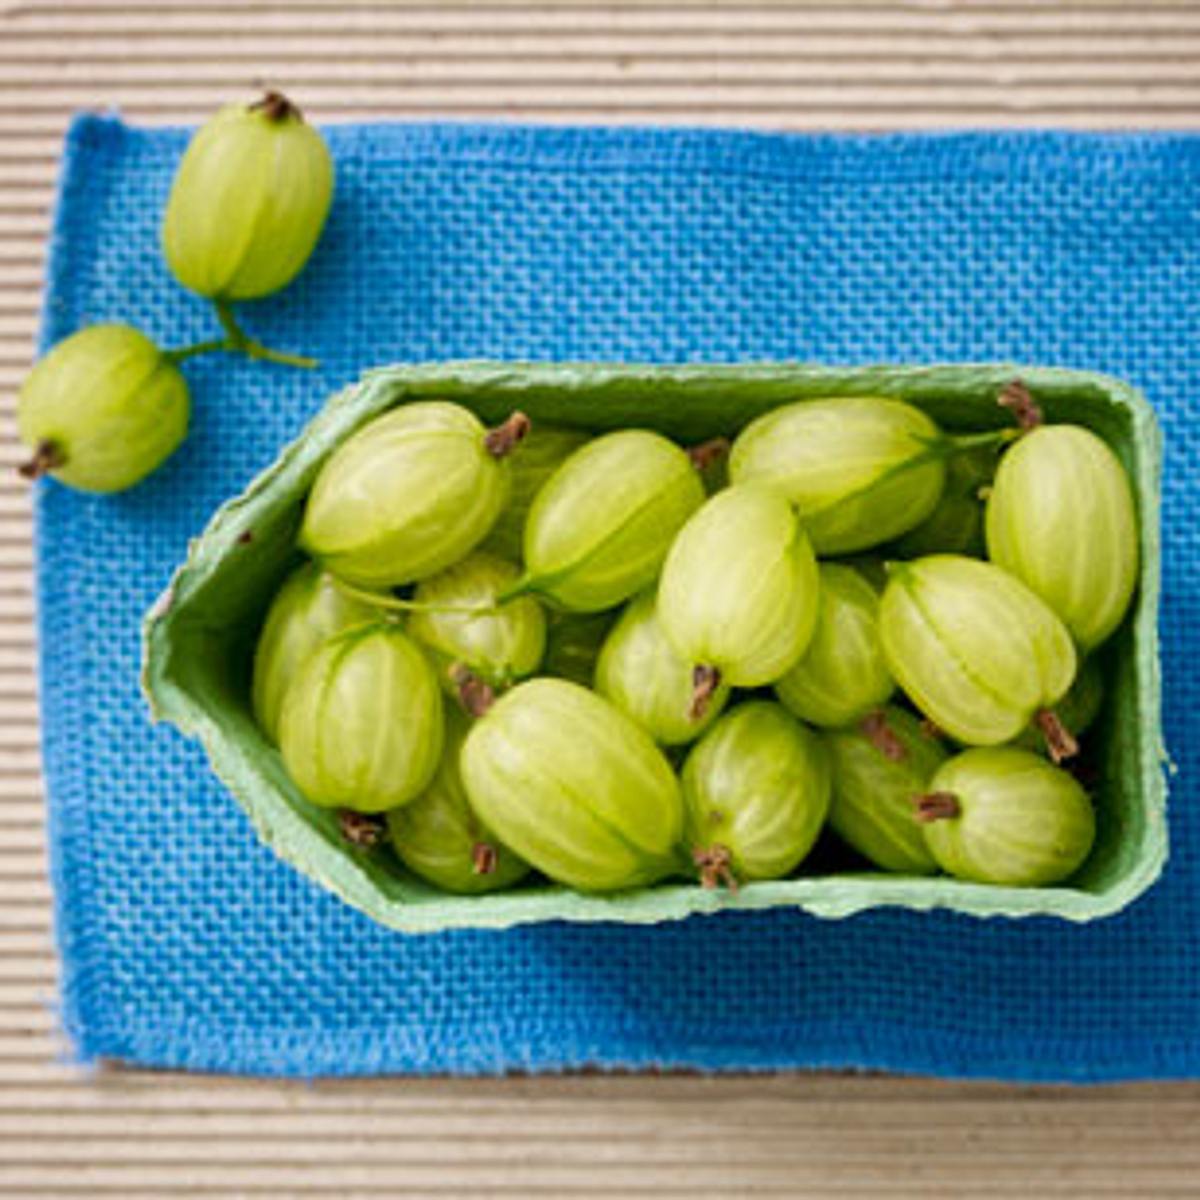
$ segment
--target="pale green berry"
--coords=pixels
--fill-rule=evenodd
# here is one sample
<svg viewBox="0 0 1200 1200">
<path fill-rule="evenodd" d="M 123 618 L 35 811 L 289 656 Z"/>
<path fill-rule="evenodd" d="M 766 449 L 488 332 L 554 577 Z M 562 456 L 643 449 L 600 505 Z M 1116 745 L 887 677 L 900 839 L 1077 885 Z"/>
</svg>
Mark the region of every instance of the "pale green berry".
<svg viewBox="0 0 1200 1200">
<path fill-rule="evenodd" d="M 349 630 L 329 640 L 310 657 L 286 689 L 279 728 L 282 757 L 291 779 L 309 801 L 323 807 L 343 807 L 366 813 L 381 812 L 411 802 L 429 785 L 440 759 L 443 740 L 443 701 L 434 672 L 421 649 L 395 624 L 378 624 Z"/>
<path fill-rule="evenodd" d="M 973 745 L 997 745 L 1014 739 L 1035 717 L 1054 744 L 1055 753 L 1062 757 L 1074 752 L 1073 742 L 1054 717 L 1051 708 L 1065 695 L 1075 676 L 1077 659 L 1070 633 L 1050 608 L 1022 583 L 995 565 L 961 556 L 937 555 L 894 565 L 880 604 L 880 630 L 885 659 L 894 678 L 925 715 L 954 739 Z"/>
<path fill-rule="evenodd" d="M 596 438 L 570 456 L 540 489 L 530 510 L 525 529 L 523 556 L 527 575 L 519 590 L 537 592 L 570 611 L 593 612 L 616 606 L 653 582 L 676 533 L 704 500 L 704 487 L 686 452 L 662 436 L 645 430 L 625 430 Z"/>
<path fill-rule="evenodd" d="M 828 732 L 825 736 L 833 766 L 833 796 L 828 823 L 841 839 L 882 870 L 911 874 L 928 874 L 937 869 L 913 813 L 913 800 L 928 789 L 931 777 L 948 756 L 936 737 L 908 712 L 891 705 L 880 714 L 893 744 L 891 751 L 876 734 L 859 726 Z"/>
<path fill-rule="evenodd" d="M 656 594 L 652 589 L 630 602 L 603 644 L 595 669 L 595 689 L 644 728 L 661 745 L 675 745 L 689 742 L 701 734 L 721 712 L 729 696 L 729 686 L 720 685 L 701 714 L 693 713 L 692 704 L 694 687 L 692 666 L 677 654 L 661 630 L 656 614 Z"/>
<path fill-rule="evenodd" d="M 363 587 L 381 589 L 407 584 L 435 574 L 462 558 L 482 540 L 496 519 L 509 493 L 509 465 L 506 460 L 514 442 L 504 432 L 526 421 L 519 413 L 490 434 L 471 411 L 450 402 L 426 401 L 403 405 L 370 422 L 335 450 L 320 471 L 308 499 L 299 538 L 301 546 L 336 575 Z"/>
<path fill-rule="evenodd" d="M 470 725 L 467 719 L 455 705 L 447 704 L 445 711 L 445 741 L 442 757 L 432 781 L 417 799 L 387 814 L 387 825 L 395 853 L 412 872 L 441 889 L 458 894 L 481 894 L 507 888 L 526 876 L 530 867 L 483 825 L 470 806 L 462 781 L 459 764 L 461 749 Z"/>
<path fill-rule="evenodd" d="M 549 878 L 582 891 L 604 892 L 652 884 L 678 869 L 683 820 L 680 792 L 672 768 L 646 732 L 607 701 L 584 688 L 559 679 L 539 678 L 522 683 L 503 695 L 469 732 L 460 760 L 463 781 L 473 810 L 504 842 Z"/>
<path fill-rule="evenodd" d="M 875 590 L 855 568 L 834 563 L 824 563 L 819 565 L 820 583 L 819 613 L 814 633 L 802 658 L 774 685 L 777 697 L 795 716 L 811 724 L 828 728 L 848 725 L 887 702 L 896 686 L 885 664 L 879 634 L 879 597 Z"/>
<path fill-rule="evenodd" d="M 796 506 L 815 551 L 822 556 L 853 553 L 891 540 L 926 519 L 942 495 L 950 442 L 922 411 L 901 401 L 876 397 L 840 397 L 802 401 L 776 409 L 752 421 L 734 441 L 729 467 L 732 484 L 757 483 L 776 487 Z"/>
<path fill-rule="evenodd" d="M 58 343 L 37 363 L 20 388 L 16 421 L 21 439 L 34 455 L 20 470 L 28 479 L 48 474 L 66 485 L 89 492 L 110 493 L 130 488 L 156 469 L 182 443 L 188 428 L 190 405 L 188 388 L 182 373 L 166 354 L 136 329 L 125 325 L 107 324 L 86 327 Z"/>
<path fill-rule="evenodd" d="M 270 741 L 277 741 L 280 716 L 287 687 L 308 659 L 326 640 L 343 631 L 379 619 L 379 611 L 361 600 L 347 595 L 330 576 L 309 562 L 290 574 L 271 602 L 255 652 L 251 695 L 255 719 Z"/>
<path fill-rule="evenodd" d="M 828 753 L 819 736 L 795 720 L 777 703 L 758 701 L 740 705 L 721 717 L 689 753 L 682 775 L 687 843 L 703 883 L 710 886 L 779 878 L 790 873 L 803 860 L 815 842 L 830 806 L 831 774 Z"/>
<path fill-rule="evenodd" d="M 408 632 L 433 654 L 445 687 L 454 689 L 449 669 L 456 665 L 469 669 L 473 675 L 494 687 L 505 687 L 534 673 L 541 663 L 546 641 L 546 623 L 542 608 L 535 598 L 523 596 L 497 606 L 497 596 L 521 575 L 517 567 L 493 555 L 477 551 L 452 566 L 419 584 L 414 594 L 415 607 L 408 621 Z M 486 610 L 474 614 L 472 608 Z"/>
<path fill-rule="evenodd" d="M 819 580 L 816 562 L 804 529 L 792 508 L 778 492 L 758 485 L 739 485 L 717 492 L 686 524 L 671 547 L 659 584 L 656 610 L 662 630 L 679 656 L 692 665 L 698 711 L 722 683 L 748 688 L 773 682 L 790 670 L 808 647 L 816 625 L 819 605 Z"/>
<path fill-rule="evenodd" d="M 927 793 L 916 802 L 916 817 L 922 824 L 927 845 L 942 869 L 958 878 L 980 883 L 1013 886 L 1043 886 L 1058 883 L 1072 876 L 1087 858 L 1095 837 L 1095 815 L 1086 792 L 1071 775 L 1037 755 L 1015 748 L 968 750 L 945 763 L 931 778 Z"/>
<path fill-rule="evenodd" d="M 171 270 L 182 285 L 203 296 L 223 300 L 241 300 L 265 296 L 285 286 L 300 272 L 316 246 L 332 202 L 335 168 L 321 135 L 304 121 L 298 109 L 276 92 L 253 105 L 227 105 L 198 130 L 190 142 L 177 171 L 168 202 L 162 232 L 163 250 Z"/>
<path fill-rule="evenodd" d="M 1024 435 L 1002 458 L 987 505 L 986 528 L 989 557 L 1029 586 L 1062 618 L 1083 651 L 1090 651 L 1112 635 L 1128 608 L 1138 577 L 1138 541 L 1135 505 L 1127 474 L 1113 451 L 1094 433 L 1076 424 L 1039 427 Z"/>
</svg>

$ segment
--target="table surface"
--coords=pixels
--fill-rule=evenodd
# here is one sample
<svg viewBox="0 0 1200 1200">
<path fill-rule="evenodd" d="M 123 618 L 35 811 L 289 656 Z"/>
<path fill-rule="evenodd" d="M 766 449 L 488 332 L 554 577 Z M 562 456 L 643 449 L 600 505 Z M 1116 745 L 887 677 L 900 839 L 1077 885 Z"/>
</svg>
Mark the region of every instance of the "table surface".
<svg viewBox="0 0 1200 1200">
<path fill-rule="evenodd" d="M 620 1196 L 681 1194 L 863 1196 L 1200 1196 L 1200 1083 L 1072 1090 L 821 1075 L 723 1078 L 641 1076 L 288 1084 L 75 1067 L 66 1062 L 53 1017 L 55 964 L 46 874 L 34 670 L 29 499 L 15 476 L 14 394 L 30 363 L 60 136 L 73 109 L 117 107 L 134 122 L 197 122 L 222 101 L 268 83 L 285 88 L 318 121 L 395 116 L 708 123 L 788 129 L 1025 125 L 1200 128 L 1200 3 L 919 0 L 910 3 L 550 4 L 373 3 L 345 0 L 0 0 L 0 1194 L 24 1197 L 483 1195 Z"/>
</svg>

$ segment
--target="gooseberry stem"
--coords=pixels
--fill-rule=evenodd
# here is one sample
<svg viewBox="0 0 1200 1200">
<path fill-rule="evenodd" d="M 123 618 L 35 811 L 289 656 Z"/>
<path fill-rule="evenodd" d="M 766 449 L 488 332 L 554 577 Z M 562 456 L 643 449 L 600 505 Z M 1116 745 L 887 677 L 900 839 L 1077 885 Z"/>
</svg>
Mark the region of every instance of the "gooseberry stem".
<svg viewBox="0 0 1200 1200">
<path fill-rule="evenodd" d="M 1015 379 L 1001 389 L 997 401 L 999 405 L 1010 410 L 1017 422 L 1020 432 L 1027 432 L 1041 425 L 1044 420 L 1044 414 L 1027 387 L 1021 380 Z"/>
<path fill-rule="evenodd" d="M 738 883 L 731 866 L 731 854 L 727 847 L 718 844 L 710 847 L 695 848 L 692 853 L 693 862 L 699 869 L 699 879 L 704 888 L 711 890 L 723 885 L 732 893 L 738 892 Z"/>
<path fill-rule="evenodd" d="M 487 432 L 484 442 L 485 448 L 490 455 L 497 459 L 503 459 L 513 452 L 529 433 L 532 421 L 521 411 L 514 411 L 503 423 Z"/>
<path fill-rule="evenodd" d="M 173 364 L 178 364 L 190 358 L 207 353 L 225 351 L 234 351 L 238 348 L 227 338 L 221 338 L 208 340 L 177 349 L 163 351 L 163 357 Z"/>
<path fill-rule="evenodd" d="M 954 819 L 961 815 L 961 807 L 956 795 L 948 792 L 933 792 L 913 797 L 916 822 L 923 824 L 928 824 L 945 819 Z"/>
<path fill-rule="evenodd" d="M 262 112 L 270 121 L 279 122 L 292 118 L 303 120 L 302 114 L 299 108 L 280 92 L 273 90 L 268 90 L 260 100 L 248 105 L 249 110 Z"/>
<path fill-rule="evenodd" d="M 485 715 L 495 703 L 496 694 L 493 688 L 463 664 L 455 663 L 449 668 L 449 676 L 455 688 L 457 698 L 464 711 L 473 718 L 479 718 Z"/>
<path fill-rule="evenodd" d="M 1051 759 L 1057 764 L 1076 755 L 1079 749 L 1078 742 L 1052 709 L 1041 709 L 1036 714 L 1035 721 L 1044 738 Z"/>
<path fill-rule="evenodd" d="M 361 849 L 370 849 L 382 842 L 386 829 L 384 818 L 378 814 L 367 814 L 348 809 L 340 809 L 337 814 L 340 833 L 345 841 Z"/>
<path fill-rule="evenodd" d="M 860 729 L 872 746 L 887 759 L 894 762 L 904 761 L 907 756 L 907 750 L 887 722 L 886 714 L 880 709 L 876 709 L 861 720 Z"/>
<path fill-rule="evenodd" d="M 501 601 L 491 605 L 460 605 L 444 603 L 433 603 L 405 600 L 386 593 L 377 592 L 356 586 L 332 575 L 335 586 L 346 595 L 386 611 L 453 613 L 478 616 L 484 616 L 497 613 L 501 606 Z"/>
<path fill-rule="evenodd" d="M 244 331 L 237 321 L 230 302 L 215 298 L 213 302 L 218 319 L 226 333 L 226 344 L 220 348 L 233 352 L 242 353 L 253 359 L 272 362 L 304 369 L 312 369 L 318 367 L 318 360 L 314 358 L 275 350 L 262 344 Z"/>
<path fill-rule="evenodd" d="M 731 447 L 731 441 L 728 437 L 718 436 L 695 445 L 687 449 L 688 456 L 696 470 L 702 472 L 728 455 Z"/>
<path fill-rule="evenodd" d="M 31 481 L 38 479 L 66 463 L 66 456 L 61 447 L 54 441 L 47 439 L 39 442 L 30 458 L 18 466 L 17 470 L 20 476 Z"/>
<path fill-rule="evenodd" d="M 700 664 L 692 669 L 693 691 L 688 712 L 689 720 L 698 721 L 705 716 L 712 698 L 720 686 L 721 672 L 715 666 Z"/>
<path fill-rule="evenodd" d="M 474 844 L 472 848 L 472 860 L 473 872 L 477 875 L 490 875 L 496 871 L 498 864 L 498 853 L 495 847 L 489 843 L 480 841 Z"/>
</svg>

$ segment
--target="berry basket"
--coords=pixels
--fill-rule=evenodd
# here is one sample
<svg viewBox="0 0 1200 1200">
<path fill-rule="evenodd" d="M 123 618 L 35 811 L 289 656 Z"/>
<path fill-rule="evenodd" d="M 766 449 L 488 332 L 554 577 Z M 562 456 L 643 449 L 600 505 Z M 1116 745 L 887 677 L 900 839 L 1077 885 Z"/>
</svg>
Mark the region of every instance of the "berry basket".
<svg viewBox="0 0 1200 1200">
<path fill-rule="evenodd" d="M 214 770 L 247 812 L 260 836 L 286 861 L 383 925 L 410 932 L 499 927 L 551 920 L 653 923 L 721 909 L 791 906 L 831 919 L 886 904 L 921 910 L 939 907 L 979 916 L 1050 915 L 1081 922 L 1119 911 L 1152 885 L 1166 858 L 1165 787 L 1160 715 L 1158 636 L 1160 436 L 1153 412 L 1138 391 L 1108 376 L 1060 369 L 968 366 L 836 368 L 788 364 L 664 367 L 627 365 L 466 362 L 405 365 L 375 370 L 336 396 L 264 474 L 218 511 L 146 621 L 143 681 L 154 714 L 203 741 Z M 532 418 L 599 431 L 640 425 L 689 442 L 734 432 L 765 410 L 806 397 L 856 395 L 894 396 L 922 408 L 949 431 L 986 430 L 1005 424 L 995 396 L 1017 375 L 1032 389 L 1049 420 L 1083 423 L 1109 442 L 1129 472 L 1138 500 L 1142 574 L 1134 604 L 1122 627 L 1102 651 L 1111 688 L 1091 740 L 1097 748 L 1097 842 L 1086 864 L 1067 885 L 1021 889 L 808 865 L 797 878 L 749 884 L 734 894 L 705 890 L 693 883 L 668 884 L 609 896 L 583 895 L 543 882 L 492 895 L 454 897 L 407 874 L 388 850 L 359 851 L 342 840 L 335 813 L 306 803 L 285 773 L 279 754 L 259 733 L 250 710 L 250 669 L 255 638 L 270 598 L 297 558 L 294 543 L 306 494 L 328 454 L 365 422 L 400 403 L 434 398 L 454 400 L 493 422 L 518 407 Z"/>
</svg>

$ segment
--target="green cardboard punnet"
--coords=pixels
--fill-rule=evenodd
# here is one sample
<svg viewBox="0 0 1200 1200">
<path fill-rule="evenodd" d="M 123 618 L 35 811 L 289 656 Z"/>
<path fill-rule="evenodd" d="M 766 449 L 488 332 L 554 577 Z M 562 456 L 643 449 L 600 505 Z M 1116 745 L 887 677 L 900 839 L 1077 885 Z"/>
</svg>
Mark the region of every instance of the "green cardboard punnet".
<svg viewBox="0 0 1200 1200">
<path fill-rule="evenodd" d="M 214 770 L 250 817 L 259 834 L 283 859 L 383 925 L 410 932 L 502 927 L 549 920 L 655 923 L 706 911 L 792 907 L 830 919 L 885 905 L 921 910 L 942 908 L 979 916 L 1053 916 L 1084 922 L 1119 911 L 1149 887 L 1162 870 L 1167 850 L 1158 646 L 1160 434 L 1152 411 L 1140 393 L 1117 379 L 1086 372 L 1006 365 L 903 367 L 823 367 L 784 363 L 706 366 L 478 362 L 409 364 L 375 370 L 333 398 L 275 464 L 217 512 L 145 622 L 143 683 L 153 714 L 203 742 Z M 995 400 L 1000 388 L 1018 376 L 1029 386 L 1051 421 L 1074 421 L 1093 429 L 1115 450 L 1131 476 L 1138 505 L 1142 569 L 1134 605 L 1118 633 L 1101 651 L 1111 684 L 1091 741 L 1100 748 L 1097 845 L 1080 873 L 1066 885 L 1042 888 L 998 888 L 939 878 L 842 871 L 750 884 L 731 895 L 680 882 L 609 896 L 589 896 L 537 881 L 495 895 L 453 896 L 437 891 L 404 871 L 389 853 L 364 854 L 341 841 L 335 814 L 309 805 L 287 777 L 277 751 L 260 734 L 251 715 L 249 673 L 255 635 L 273 591 L 296 561 L 294 542 L 305 497 L 322 462 L 354 431 L 383 411 L 414 400 L 453 399 L 493 423 L 518 408 L 537 420 L 598 431 L 632 427 L 653 429 L 687 442 L 733 434 L 753 417 L 805 396 L 887 395 L 915 403 L 951 432 L 997 428 L 1008 422 Z"/>
</svg>

